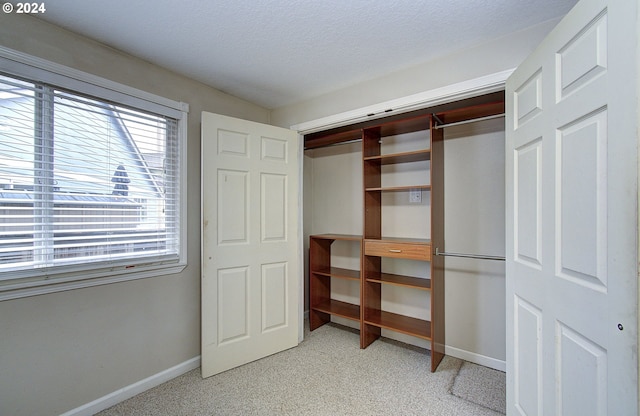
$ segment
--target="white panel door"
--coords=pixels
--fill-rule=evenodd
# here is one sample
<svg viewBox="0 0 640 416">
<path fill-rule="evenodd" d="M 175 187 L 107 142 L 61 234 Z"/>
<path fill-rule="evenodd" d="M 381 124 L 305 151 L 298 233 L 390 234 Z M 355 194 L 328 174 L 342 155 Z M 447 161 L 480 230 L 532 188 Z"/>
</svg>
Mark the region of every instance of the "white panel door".
<svg viewBox="0 0 640 416">
<path fill-rule="evenodd" d="M 638 2 L 634 0 L 581 0 L 558 25 L 541 45 L 509 78 L 506 88 L 507 110 L 507 173 L 507 414 L 522 415 L 636 415 L 638 402 L 637 319 L 638 235 L 638 149 Z"/>
<path fill-rule="evenodd" d="M 299 290 L 301 266 L 298 213 L 299 177 L 298 133 L 289 130 L 239 119 L 203 112 L 202 117 L 202 346 L 202 376 L 207 377 L 297 345 L 299 336 Z"/>
</svg>

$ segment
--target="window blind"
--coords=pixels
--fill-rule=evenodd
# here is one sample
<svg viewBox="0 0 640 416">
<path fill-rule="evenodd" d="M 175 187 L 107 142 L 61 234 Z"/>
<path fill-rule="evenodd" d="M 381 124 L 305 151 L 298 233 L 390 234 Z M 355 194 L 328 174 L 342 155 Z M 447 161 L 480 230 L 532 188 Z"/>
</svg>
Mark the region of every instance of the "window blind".
<svg viewBox="0 0 640 416">
<path fill-rule="evenodd" d="M 178 121 L 170 117 L 105 101 L 43 83 L 34 82 L 0 74 L 0 280 L 10 279 L 22 272 L 37 271 L 45 274 L 71 265 L 93 267 L 120 265 L 127 267 L 142 263 L 178 260 L 180 250 L 179 209 L 179 162 Z"/>
</svg>

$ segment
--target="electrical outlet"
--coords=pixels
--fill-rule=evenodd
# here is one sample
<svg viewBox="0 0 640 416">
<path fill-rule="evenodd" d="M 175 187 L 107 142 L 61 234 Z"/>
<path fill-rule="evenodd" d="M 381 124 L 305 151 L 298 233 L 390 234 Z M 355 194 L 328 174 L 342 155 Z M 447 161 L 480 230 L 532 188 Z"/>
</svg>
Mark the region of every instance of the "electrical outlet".
<svg viewBox="0 0 640 416">
<path fill-rule="evenodd" d="M 412 203 L 421 203 L 422 201 L 422 194 L 421 190 L 417 189 L 411 189 L 409 193 L 409 202 Z"/>
</svg>

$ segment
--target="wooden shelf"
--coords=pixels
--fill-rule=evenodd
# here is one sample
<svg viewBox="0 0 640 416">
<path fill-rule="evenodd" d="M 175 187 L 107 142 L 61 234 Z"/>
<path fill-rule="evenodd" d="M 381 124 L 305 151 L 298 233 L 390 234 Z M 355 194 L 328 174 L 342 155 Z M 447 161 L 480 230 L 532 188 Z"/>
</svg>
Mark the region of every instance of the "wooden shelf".
<svg viewBox="0 0 640 416">
<path fill-rule="evenodd" d="M 365 324 L 373 325 L 377 327 L 391 330 L 413 336 L 428 340 L 431 340 L 431 322 L 429 321 L 388 312 L 375 309 L 367 309 L 365 312 Z"/>
<path fill-rule="evenodd" d="M 380 131 L 381 138 L 382 137 L 394 136 L 419 131 L 429 131 L 430 119 L 429 115 L 420 115 L 418 116 L 411 116 L 406 118 L 389 121 L 382 120 L 381 124 L 377 127 Z"/>
<path fill-rule="evenodd" d="M 360 321 L 360 307 L 357 305 L 349 303 L 331 299 L 321 302 L 311 309 L 313 310 L 348 319 L 353 320 Z"/>
<path fill-rule="evenodd" d="M 423 244 L 431 244 L 431 240 L 427 238 L 416 238 L 394 237 L 387 237 L 383 236 L 382 238 L 378 239 L 365 239 L 365 243 L 367 241 L 381 242 L 400 243 Z"/>
<path fill-rule="evenodd" d="M 364 189 L 367 192 L 396 192 L 416 190 L 416 189 L 423 190 L 430 190 L 432 185 L 412 185 L 410 186 L 403 186 L 381 187 L 373 187 Z"/>
<path fill-rule="evenodd" d="M 312 270 L 311 273 L 330 277 L 346 279 L 353 280 L 360 280 L 360 272 L 357 270 L 353 270 L 341 268 L 333 267 L 322 267 L 316 270 Z"/>
<path fill-rule="evenodd" d="M 361 274 L 359 270 L 348 269 L 332 266 L 332 246 L 335 241 L 342 241 L 348 244 L 357 246 L 360 252 L 358 256 L 361 260 L 362 236 L 346 234 L 321 234 L 310 236 L 309 245 L 309 304 L 310 312 L 309 316 L 310 330 L 312 331 L 331 321 L 331 316 L 334 315 L 353 320 L 360 321 L 360 306 L 332 299 L 332 282 L 334 278 L 356 281 L 358 287 L 361 287 Z"/>
<path fill-rule="evenodd" d="M 493 102 L 486 103 L 438 113 L 436 113 L 436 116 L 447 124 L 449 123 L 453 123 L 490 116 L 497 115 L 505 113 L 505 104 L 504 100 L 500 100 Z"/>
<path fill-rule="evenodd" d="M 384 284 L 388 284 L 424 290 L 431 290 L 431 280 L 427 278 L 420 278 L 416 277 L 384 273 L 372 272 L 366 280 L 369 282 L 374 282 Z"/>
<path fill-rule="evenodd" d="M 362 235 L 340 234 L 319 234 L 317 235 L 311 235 L 310 238 L 315 239 L 331 240 L 352 241 L 362 241 Z"/>
<path fill-rule="evenodd" d="M 379 161 L 381 165 L 395 164 L 415 162 L 422 161 L 430 161 L 431 153 L 430 149 L 421 150 L 384 155 L 364 157 L 364 161 Z"/>
<path fill-rule="evenodd" d="M 304 149 L 306 150 L 323 147 L 335 144 L 343 143 L 361 139 L 362 131 L 361 129 L 352 129 L 354 130 L 340 131 L 328 134 L 325 132 L 321 132 L 311 133 L 304 136 Z"/>
</svg>

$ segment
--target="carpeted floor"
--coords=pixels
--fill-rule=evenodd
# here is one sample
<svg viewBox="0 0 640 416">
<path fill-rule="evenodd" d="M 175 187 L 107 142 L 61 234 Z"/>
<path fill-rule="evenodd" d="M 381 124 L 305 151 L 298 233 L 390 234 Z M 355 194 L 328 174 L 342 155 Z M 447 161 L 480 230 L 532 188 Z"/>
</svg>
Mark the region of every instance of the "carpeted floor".
<svg viewBox="0 0 640 416">
<path fill-rule="evenodd" d="M 468 362 L 463 362 L 455 379 L 453 386 L 450 393 L 461 398 L 481 405 L 501 413 L 505 413 L 506 407 L 506 378 L 504 373 L 496 370 Z"/>
<path fill-rule="evenodd" d="M 386 339 L 380 339 L 364 350 L 359 349 L 359 334 L 347 328 L 329 324 L 305 335 L 305 340 L 297 347 L 203 380 L 198 369 L 191 371 L 102 412 L 100 416 L 121 415 L 376 415 L 500 415 L 505 409 L 504 373 L 469 363 L 450 357 L 445 358 L 435 373 L 430 372 L 430 356 L 428 351 Z"/>
</svg>

